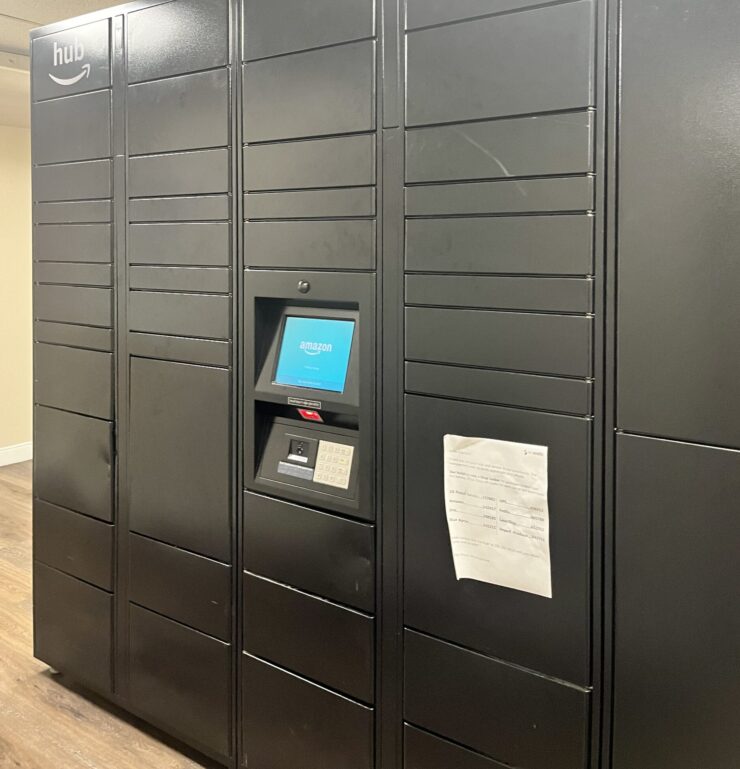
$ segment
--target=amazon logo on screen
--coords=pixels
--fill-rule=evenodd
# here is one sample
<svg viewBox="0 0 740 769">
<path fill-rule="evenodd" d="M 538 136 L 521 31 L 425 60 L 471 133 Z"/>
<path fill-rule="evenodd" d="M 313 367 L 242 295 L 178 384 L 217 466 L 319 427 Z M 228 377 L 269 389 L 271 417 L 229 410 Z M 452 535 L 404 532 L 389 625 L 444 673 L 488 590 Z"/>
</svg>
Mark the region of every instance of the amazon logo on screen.
<svg viewBox="0 0 740 769">
<path fill-rule="evenodd" d="M 333 347 L 331 343 L 326 343 L 302 341 L 298 347 L 308 355 L 314 356 L 319 355 L 323 352 L 331 353 L 333 351 Z"/>
<path fill-rule="evenodd" d="M 61 45 L 55 41 L 53 44 L 53 68 L 57 67 L 82 62 L 85 56 L 85 49 L 83 44 L 76 37 L 73 42 Z M 76 74 L 70 77 L 59 77 L 49 72 L 50 79 L 59 85 L 66 86 L 74 85 L 84 78 L 89 78 L 91 69 L 89 62 L 81 65 L 80 71 Z"/>
</svg>

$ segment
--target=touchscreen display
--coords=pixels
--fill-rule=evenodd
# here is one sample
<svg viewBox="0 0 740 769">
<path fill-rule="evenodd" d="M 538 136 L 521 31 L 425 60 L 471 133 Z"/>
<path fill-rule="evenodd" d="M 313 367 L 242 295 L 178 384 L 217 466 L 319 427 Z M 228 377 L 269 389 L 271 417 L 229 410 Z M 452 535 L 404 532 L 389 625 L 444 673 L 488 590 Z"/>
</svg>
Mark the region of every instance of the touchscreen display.
<svg viewBox="0 0 740 769">
<path fill-rule="evenodd" d="M 286 316 L 274 380 L 275 384 L 343 393 L 345 385 L 355 325 L 354 320 L 327 319 L 310 317 Z"/>
</svg>

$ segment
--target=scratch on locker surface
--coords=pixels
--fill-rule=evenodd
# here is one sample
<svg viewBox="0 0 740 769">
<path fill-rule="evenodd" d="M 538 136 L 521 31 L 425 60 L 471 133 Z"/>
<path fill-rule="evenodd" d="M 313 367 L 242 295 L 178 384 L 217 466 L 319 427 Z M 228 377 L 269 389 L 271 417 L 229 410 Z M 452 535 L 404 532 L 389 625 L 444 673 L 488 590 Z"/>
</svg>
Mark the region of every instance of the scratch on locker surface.
<svg viewBox="0 0 740 769">
<path fill-rule="evenodd" d="M 462 128 L 454 128 L 453 130 L 459 134 L 463 139 L 479 150 L 487 157 L 494 161 L 502 171 L 506 177 L 511 177 L 513 176 L 501 160 L 489 150 L 471 137 Z M 516 180 L 515 185 L 523 197 L 527 197 L 526 189 Z"/>
</svg>

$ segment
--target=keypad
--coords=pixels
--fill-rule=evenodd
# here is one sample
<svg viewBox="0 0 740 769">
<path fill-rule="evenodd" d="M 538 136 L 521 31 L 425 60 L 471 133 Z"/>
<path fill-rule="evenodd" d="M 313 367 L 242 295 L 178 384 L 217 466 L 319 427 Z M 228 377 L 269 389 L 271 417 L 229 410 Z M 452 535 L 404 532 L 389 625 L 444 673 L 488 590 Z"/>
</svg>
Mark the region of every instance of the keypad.
<svg viewBox="0 0 740 769">
<path fill-rule="evenodd" d="M 321 440 L 318 448 L 313 479 L 314 482 L 348 490 L 354 451 L 354 446 Z"/>
</svg>

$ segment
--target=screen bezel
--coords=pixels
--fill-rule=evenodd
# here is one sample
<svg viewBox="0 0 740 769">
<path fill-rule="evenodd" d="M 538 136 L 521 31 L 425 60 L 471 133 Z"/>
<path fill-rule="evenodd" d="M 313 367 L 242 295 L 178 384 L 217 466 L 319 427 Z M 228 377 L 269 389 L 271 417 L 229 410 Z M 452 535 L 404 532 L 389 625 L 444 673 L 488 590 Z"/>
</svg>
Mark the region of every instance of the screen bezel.
<svg viewBox="0 0 740 769">
<path fill-rule="evenodd" d="M 357 320 L 353 318 L 289 312 L 284 312 L 281 318 L 277 347 L 271 379 L 272 385 L 277 387 L 325 393 L 329 396 L 340 396 L 346 392 L 350 371 L 350 365 L 357 332 Z M 323 320 L 331 322 L 352 323 L 352 330 L 346 364 L 342 389 L 338 390 L 292 384 L 277 381 L 277 373 L 282 353 L 287 323 L 290 318 L 313 320 Z"/>
</svg>

